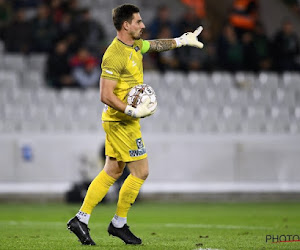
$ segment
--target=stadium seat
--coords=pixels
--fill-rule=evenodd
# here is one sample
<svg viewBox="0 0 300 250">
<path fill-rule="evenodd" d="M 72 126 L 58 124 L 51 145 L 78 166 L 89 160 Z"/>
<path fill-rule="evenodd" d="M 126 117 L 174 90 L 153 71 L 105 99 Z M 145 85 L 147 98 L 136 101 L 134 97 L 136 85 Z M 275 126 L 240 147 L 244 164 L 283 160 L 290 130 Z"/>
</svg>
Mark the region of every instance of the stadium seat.
<svg viewBox="0 0 300 250">
<path fill-rule="evenodd" d="M 242 108 L 238 107 L 224 106 L 221 113 L 222 114 L 221 118 L 221 122 L 220 122 L 218 127 L 219 129 L 219 131 L 227 133 L 236 133 L 240 131 L 240 129 L 241 123 L 243 119 L 243 114 Z"/>
<path fill-rule="evenodd" d="M 265 131 L 265 126 L 267 118 L 266 112 L 266 108 L 263 106 L 249 106 L 246 110 L 245 112 L 246 116 L 244 120 L 243 120 L 241 124 L 241 128 L 242 132 L 251 133 L 264 133 Z"/>
<path fill-rule="evenodd" d="M 41 73 L 44 73 L 46 67 L 47 59 L 48 58 L 47 54 L 43 54 L 42 53 L 38 54 L 31 54 L 28 56 L 27 63 L 28 63 L 27 66 L 29 70 L 33 70 L 38 71 Z"/>
<path fill-rule="evenodd" d="M 149 85 L 153 88 L 155 92 L 159 89 L 157 88 L 164 88 L 164 82 L 162 80 L 162 76 L 159 72 L 155 71 L 149 71 L 144 73 L 144 83 Z"/>
<path fill-rule="evenodd" d="M 255 86 L 256 87 L 266 92 L 271 91 L 276 91 L 279 85 L 279 81 L 277 73 L 276 73 L 263 72 L 259 73 Z"/>
<path fill-rule="evenodd" d="M 236 107 L 246 107 L 248 103 L 247 91 L 246 93 L 246 91 L 242 89 L 238 89 L 234 87 L 231 87 L 228 92 L 224 93 L 225 97 L 224 98 L 224 104 L 227 104 Z"/>
<path fill-rule="evenodd" d="M 208 76 L 208 74 L 201 72 L 202 73 L 196 72 L 189 72 L 187 76 L 187 78 L 189 85 L 185 85 L 188 87 L 190 87 L 194 90 L 198 90 L 201 91 L 205 90 L 208 86 L 211 86 L 211 77 Z"/>
<path fill-rule="evenodd" d="M 34 90 L 34 97 L 32 101 L 36 106 L 43 107 L 47 107 L 51 108 L 53 106 L 57 103 L 58 103 L 58 96 L 57 92 L 51 89 L 41 88 Z"/>
<path fill-rule="evenodd" d="M 254 88 L 256 86 L 257 78 L 255 74 L 254 73 L 242 72 L 236 72 L 233 76 L 235 85 L 238 87 L 245 88 Z"/>
<path fill-rule="evenodd" d="M 58 93 L 58 100 L 59 102 L 64 104 L 71 103 L 79 104 L 81 101 L 82 92 L 78 89 L 70 89 L 66 88 L 64 89 Z"/>
<path fill-rule="evenodd" d="M 4 107 L 4 121 L 14 123 L 14 122 L 16 123 L 23 120 L 24 117 L 26 117 L 25 106 L 21 104 L 6 104 Z"/>
<path fill-rule="evenodd" d="M 3 59 L 3 67 L 4 69 L 14 71 L 21 72 L 25 71 L 26 67 L 26 61 L 25 56 L 24 56 L 20 54 L 4 54 L 2 55 Z"/>
<path fill-rule="evenodd" d="M 170 88 L 170 90 L 181 87 L 181 89 L 186 81 L 186 76 L 182 73 L 169 71 L 162 75 L 162 79 L 166 87 Z"/>
<path fill-rule="evenodd" d="M 296 106 L 290 109 L 291 113 L 290 120 L 290 126 L 289 126 L 291 134 L 292 133 L 300 133 L 300 106 L 298 103 L 298 106 Z"/>
<path fill-rule="evenodd" d="M 44 76 L 41 71 L 37 70 L 29 71 L 23 72 L 22 87 L 30 89 L 35 89 L 42 88 L 46 85 L 45 81 Z"/>
<path fill-rule="evenodd" d="M 32 104 L 33 102 L 34 97 L 33 96 L 33 92 L 31 90 L 25 89 L 27 90 L 23 90 L 17 93 L 19 94 L 15 94 L 14 98 L 15 102 L 17 102 L 19 104 L 26 106 L 26 105 L 28 106 Z"/>
<path fill-rule="evenodd" d="M 211 76 L 212 84 L 213 87 L 217 89 L 226 90 L 230 89 L 233 85 L 234 81 L 231 74 L 227 72 L 213 72 Z"/>
<path fill-rule="evenodd" d="M 293 111 L 293 114 L 296 120 L 300 122 L 300 105 L 299 105 L 295 107 Z"/>
<path fill-rule="evenodd" d="M 48 122 L 52 124 L 46 124 L 45 122 L 45 129 L 49 131 L 70 131 L 73 118 L 73 114 L 71 106 L 60 104 L 57 103 L 56 105 L 51 108 L 53 109 L 49 109 L 48 116 Z"/>
<path fill-rule="evenodd" d="M 299 122 L 291 121 L 288 127 L 289 127 L 289 133 L 294 134 L 299 134 L 300 132 L 300 126 Z"/>
<path fill-rule="evenodd" d="M 16 72 L 12 71 L 5 70 L 1 70 L 0 73 L 0 88 L 3 92 L 3 89 L 11 90 L 13 89 L 17 89 L 20 81 L 19 76 Z"/>
<path fill-rule="evenodd" d="M 166 86 L 162 85 L 161 87 L 156 90 L 156 94 L 158 103 L 158 105 L 162 107 L 166 105 L 176 105 L 178 104 L 178 100 L 176 94 L 176 92 L 173 92 L 177 89 L 168 89 Z"/>
<path fill-rule="evenodd" d="M 43 127 L 42 127 L 40 122 L 34 122 L 34 123 L 30 121 L 22 121 L 20 124 L 20 131 L 23 132 L 31 132 L 38 133 L 43 131 Z"/>
<path fill-rule="evenodd" d="M 184 104 L 188 104 L 190 105 L 191 100 L 192 100 L 196 99 L 191 97 L 195 96 L 192 94 L 195 93 L 191 88 L 185 87 L 184 88 L 178 89 L 177 95 L 177 99 L 180 103 Z"/>
<path fill-rule="evenodd" d="M 81 100 L 80 102 L 85 104 L 86 105 L 96 105 L 100 103 L 101 103 L 100 98 L 100 96 L 99 89 L 90 88 L 92 89 L 87 89 L 83 92 L 81 96 Z"/>
<path fill-rule="evenodd" d="M 1 121 L 0 126 L 0 133 L 6 134 L 9 133 L 13 133 L 20 132 L 20 125 L 19 121 L 7 120 L 3 121 Z"/>
<path fill-rule="evenodd" d="M 194 123 L 194 131 L 200 132 L 203 133 L 212 133 L 217 131 L 218 130 L 217 125 L 219 122 L 220 115 L 220 111 L 218 107 L 216 106 L 211 106 L 209 107 L 201 107 L 198 109 L 198 113 L 197 115 L 200 119 L 199 118 L 199 122 Z"/>
<path fill-rule="evenodd" d="M 225 92 L 219 89 L 219 90 L 208 87 L 208 89 L 207 87 L 203 96 L 201 96 L 201 103 L 204 105 L 218 105 L 222 106 L 224 104 L 225 100 Z"/>
<path fill-rule="evenodd" d="M 141 119 L 141 124 L 142 132 L 153 133 L 169 132 L 167 126 L 165 125 L 169 122 L 167 121 L 166 120 L 166 112 L 161 110 L 163 109 L 159 105 L 154 115 L 146 119 Z"/>
<path fill-rule="evenodd" d="M 287 108 L 272 107 L 270 111 L 270 118 L 269 116 L 266 122 L 266 132 L 269 133 L 283 134 L 289 132 L 290 130 L 290 116 L 289 109 Z"/>
<path fill-rule="evenodd" d="M 272 106 L 290 107 L 294 107 L 296 105 L 296 101 L 295 92 L 288 91 L 284 89 L 280 88 L 277 88 L 275 92 L 274 91 L 274 96 L 272 100 Z"/>
<path fill-rule="evenodd" d="M 271 92 L 268 92 L 264 93 L 258 88 L 254 88 L 254 89 L 247 92 L 248 105 L 249 104 L 255 106 L 263 106 L 270 107 L 272 103 L 272 97 Z"/>
<path fill-rule="evenodd" d="M 297 90 L 300 91 L 300 75 L 299 73 L 289 72 L 284 72 L 282 76 L 282 81 L 284 88 L 288 90 L 289 91 L 293 91 Z"/>
<path fill-rule="evenodd" d="M 30 105 L 26 110 L 26 116 L 25 120 L 30 122 L 33 123 L 37 123 L 39 124 L 45 121 L 51 121 L 51 119 L 49 119 L 49 110 L 46 106 Z"/>
</svg>

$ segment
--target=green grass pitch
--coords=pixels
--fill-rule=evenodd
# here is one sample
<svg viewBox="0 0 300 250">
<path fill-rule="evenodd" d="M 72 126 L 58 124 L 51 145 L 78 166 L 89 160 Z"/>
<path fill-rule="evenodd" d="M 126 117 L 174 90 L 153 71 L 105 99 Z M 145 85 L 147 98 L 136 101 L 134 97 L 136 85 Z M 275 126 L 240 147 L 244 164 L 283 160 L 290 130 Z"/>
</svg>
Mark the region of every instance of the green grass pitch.
<svg viewBox="0 0 300 250">
<path fill-rule="evenodd" d="M 132 249 L 148 249 L 161 250 L 170 249 L 174 250 L 181 249 L 267 249 L 300 249 L 300 242 L 266 243 L 266 235 L 300 235 L 300 203 L 187 203 L 137 202 L 131 209 L 128 220 L 132 231 L 143 240 L 143 244 L 139 246 L 125 245 L 120 239 L 109 236 L 106 229 L 115 211 L 115 204 L 101 204 L 95 209 L 90 221 L 91 236 L 97 244 L 96 246 L 82 246 L 73 234 L 69 233 L 66 228 L 66 223 L 77 211 L 80 205 L 54 204 L 11 204 L 0 203 L 0 249 L 7 250 L 14 249 L 18 250 L 25 249 L 56 249 L 60 250 L 67 249 Z"/>
</svg>

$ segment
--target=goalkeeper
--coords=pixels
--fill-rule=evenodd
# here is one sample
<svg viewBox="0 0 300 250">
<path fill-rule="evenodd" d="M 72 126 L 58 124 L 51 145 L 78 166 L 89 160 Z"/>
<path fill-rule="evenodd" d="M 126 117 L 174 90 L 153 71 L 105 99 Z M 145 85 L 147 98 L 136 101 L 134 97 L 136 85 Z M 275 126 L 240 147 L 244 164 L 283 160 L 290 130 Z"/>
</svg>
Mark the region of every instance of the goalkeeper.
<svg viewBox="0 0 300 250">
<path fill-rule="evenodd" d="M 189 32 L 184 34 L 180 37 L 172 39 L 163 39 L 147 41 L 140 39 L 145 26 L 140 15 L 138 7 L 129 4 L 125 4 L 113 9 L 112 16 L 117 35 L 104 54 L 102 62 L 102 72 L 100 80 L 100 99 L 105 105 L 102 115 L 102 123 L 106 136 L 105 146 L 106 150 L 106 160 L 104 168 L 95 179 L 91 182 L 83 203 L 78 213 L 67 224 L 68 229 L 76 235 L 81 243 L 85 245 L 95 245 L 89 234 L 88 224 L 90 216 L 94 208 L 106 195 L 110 187 L 121 175 L 126 164 L 131 173 L 127 178 L 120 189 L 118 202 L 116 211 L 108 228 L 108 233 L 121 239 L 127 244 L 141 244 L 142 240 L 134 235 L 129 229 L 127 222 L 127 215 L 130 208 L 135 201 L 141 187 L 148 175 L 149 171 L 146 149 L 142 137 L 140 129 L 139 118 L 147 117 L 154 113 L 156 108 L 156 104 L 149 105 L 150 99 L 135 108 L 126 104 L 126 97 L 131 88 L 139 84 L 143 84 L 143 67 L 142 62 L 143 54 L 147 52 L 161 52 L 185 46 L 193 46 L 199 48 L 203 48 L 203 44 L 197 40 L 197 36 L 202 32 L 202 27 L 197 28 L 194 32 Z"/>
</svg>

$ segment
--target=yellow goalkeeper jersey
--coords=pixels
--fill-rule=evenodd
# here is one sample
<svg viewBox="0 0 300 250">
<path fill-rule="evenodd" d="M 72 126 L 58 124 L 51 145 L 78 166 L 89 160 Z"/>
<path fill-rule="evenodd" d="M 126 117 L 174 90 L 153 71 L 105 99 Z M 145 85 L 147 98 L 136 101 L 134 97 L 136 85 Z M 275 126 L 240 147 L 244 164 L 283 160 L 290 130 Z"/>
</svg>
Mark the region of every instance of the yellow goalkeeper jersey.
<svg viewBox="0 0 300 250">
<path fill-rule="evenodd" d="M 143 69 L 142 60 L 143 56 L 141 51 L 143 44 L 143 39 L 136 40 L 132 46 L 127 45 L 122 42 L 119 39 L 115 38 L 106 51 L 103 57 L 102 64 L 101 63 L 102 72 L 101 77 L 104 78 L 117 81 L 116 89 L 114 89 L 114 93 L 119 99 L 125 103 L 127 103 L 127 95 L 131 88 L 139 84 L 143 84 Z M 112 108 L 106 105 L 105 106 L 102 115 L 102 121 L 116 121 L 133 120 L 137 120 L 137 118 L 134 118 Z"/>
</svg>

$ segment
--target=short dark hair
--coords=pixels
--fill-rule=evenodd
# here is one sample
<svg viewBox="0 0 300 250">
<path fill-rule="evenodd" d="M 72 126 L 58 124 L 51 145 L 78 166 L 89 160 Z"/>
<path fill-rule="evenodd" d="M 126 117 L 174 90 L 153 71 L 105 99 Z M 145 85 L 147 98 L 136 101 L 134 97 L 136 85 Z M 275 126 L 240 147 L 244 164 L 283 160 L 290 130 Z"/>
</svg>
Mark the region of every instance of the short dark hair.
<svg viewBox="0 0 300 250">
<path fill-rule="evenodd" d="M 113 9 L 112 13 L 113 21 L 115 28 L 119 31 L 120 31 L 124 22 L 127 21 L 130 23 L 132 21 L 134 12 L 135 13 L 139 13 L 140 12 L 138 7 L 134 5 L 128 4 L 123 4 Z"/>
</svg>

